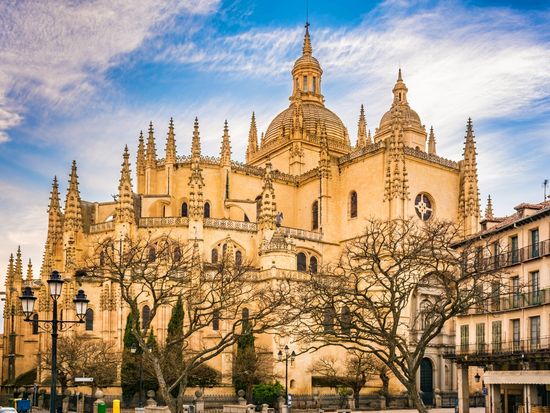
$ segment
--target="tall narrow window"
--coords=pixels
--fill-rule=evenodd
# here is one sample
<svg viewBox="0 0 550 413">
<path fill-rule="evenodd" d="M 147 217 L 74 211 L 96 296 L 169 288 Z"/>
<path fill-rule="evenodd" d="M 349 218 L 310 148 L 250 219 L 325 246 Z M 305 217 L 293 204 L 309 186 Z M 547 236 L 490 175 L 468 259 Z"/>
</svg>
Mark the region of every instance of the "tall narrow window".
<svg viewBox="0 0 550 413">
<path fill-rule="evenodd" d="M 310 273 L 314 273 L 313 274 L 317 273 L 318 269 L 318 261 L 316 257 L 315 256 L 311 256 L 310 258 L 309 269 Z"/>
<path fill-rule="evenodd" d="M 156 259 L 156 252 L 155 247 L 150 247 L 149 250 L 148 254 L 148 258 L 149 262 L 154 262 Z"/>
<path fill-rule="evenodd" d="M 142 329 L 144 330 L 148 330 L 150 323 L 150 309 L 148 305 L 144 305 L 142 309 Z"/>
<path fill-rule="evenodd" d="M 181 216 L 184 217 L 188 217 L 188 204 L 185 202 L 183 202 L 181 206 Z"/>
<path fill-rule="evenodd" d="M 519 251 L 518 236 L 514 236 L 510 238 L 511 252 L 511 264 L 515 264 L 519 262 Z"/>
<path fill-rule="evenodd" d="M 319 227 L 319 206 L 318 201 L 315 201 L 312 206 L 312 228 L 313 230 L 317 230 Z"/>
<path fill-rule="evenodd" d="M 313 93 L 316 93 L 317 91 L 317 78 L 315 77 L 313 77 L 312 89 Z"/>
<path fill-rule="evenodd" d="M 529 317 L 530 329 L 530 345 L 531 349 L 538 349 L 540 346 L 540 316 Z"/>
<path fill-rule="evenodd" d="M 324 332 L 326 333 L 335 331 L 334 330 L 334 309 L 329 306 L 325 307 L 323 322 Z"/>
<path fill-rule="evenodd" d="M 511 300 L 512 302 L 510 307 L 515 308 L 519 307 L 520 303 L 520 297 L 521 299 L 520 293 L 519 276 L 515 276 L 511 278 L 511 287 L 512 291 L 511 293 L 512 295 Z"/>
<path fill-rule="evenodd" d="M 217 309 L 215 310 L 214 310 L 212 318 L 212 328 L 214 331 L 218 331 L 219 329 L 219 323 L 220 319 L 219 314 L 219 310 Z"/>
<path fill-rule="evenodd" d="M 241 251 L 236 251 L 235 256 L 235 264 L 238 268 L 239 267 L 242 265 L 242 255 Z"/>
<path fill-rule="evenodd" d="M 534 271 L 529 273 L 530 283 L 530 299 L 529 305 L 537 305 L 541 304 L 540 278 L 539 271 Z"/>
<path fill-rule="evenodd" d="M 218 261 L 218 250 L 216 249 L 212 249 L 211 254 L 211 262 L 213 263 L 217 263 Z"/>
<path fill-rule="evenodd" d="M 245 307 L 245 308 L 242 309 L 242 327 L 243 331 L 246 331 L 248 329 L 249 325 L 249 309 Z"/>
<path fill-rule="evenodd" d="M 208 202 L 207 201 L 204 205 L 204 218 L 210 218 L 211 213 L 210 209 L 210 203 Z"/>
<path fill-rule="evenodd" d="M 531 256 L 530 258 L 534 258 L 539 257 L 539 231 L 538 229 L 534 229 L 530 231 L 531 239 L 531 244 L 530 248 Z"/>
<path fill-rule="evenodd" d="M 225 190 L 225 198 L 228 199 L 229 199 L 229 192 L 230 188 L 229 183 L 229 173 L 226 173 Z"/>
<path fill-rule="evenodd" d="M 511 320 L 512 326 L 513 351 L 518 351 L 521 349 L 520 332 L 520 320 L 518 319 L 513 319 L 515 320 Z"/>
<path fill-rule="evenodd" d="M 307 259 L 305 253 L 300 252 L 300 253 L 297 254 L 297 271 L 305 272 L 307 269 Z"/>
<path fill-rule="evenodd" d="M 351 316 L 349 308 L 350 307 L 344 306 L 341 311 L 341 321 L 340 319 L 341 330 L 343 334 L 350 334 L 351 328 Z"/>
<path fill-rule="evenodd" d="M 261 208 L 261 202 L 262 198 L 261 196 L 257 196 L 255 200 L 256 202 L 256 222 L 258 222 L 260 216 Z"/>
<path fill-rule="evenodd" d="M 502 336 L 502 322 L 500 321 L 493 321 L 492 324 L 492 351 L 493 353 L 497 353 L 501 352 Z"/>
<path fill-rule="evenodd" d="M 174 252 L 174 262 L 179 262 L 181 260 L 182 256 L 182 255 L 180 247 L 175 247 Z"/>
<path fill-rule="evenodd" d="M 480 353 L 484 353 L 485 351 L 485 324 L 483 323 L 479 323 L 477 324 L 476 325 L 476 342 L 477 352 Z"/>
<path fill-rule="evenodd" d="M 461 337 L 461 353 L 468 353 L 469 347 L 469 325 L 461 325 L 460 329 Z"/>
<path fill-rule="evenodd" d="M 357 195 L 356 191 L 352 191 L 350 195 L 350 217 L 352 218 L 356 218 L 357 216 Z"/>
<path fill-rule="evenodd" d="M 85 327 L 86 331 L 93 331 L 94 319 L 94 313 L 92 309 L 90 308 L 89 307 L 86 311 L 85 318 Z"/>
<path fill-rule="evenodd" d="M 167 215 L 166 216 L 167 211 L 167 207 L 168 206 L 164 205 L 162 207 L 162 217 L 166 217 Z"/>
<path fill-rule="evenodd" d="M 39 321 L 38 323 L 39 318 L 38 314 L 34 314 L 33 316 L 32 323 L 32 334 L 35 335 L 39 334 Z"/>
<path fill-rule="evenodd" d="M 499 241 L 497 241 L 493 243 L 493 267 L 496 269 L 500 267 L 500 246 L 498 242 Z"/>
<path fill-rule="evenodd" d="M 307 92 L 308 90 L 307 80 L 307 76 L 303 76 L 303 92 Z"/>
<path fill-rule="evenodd" d="M 500 282 L 496 281 L 491 283 L 491 309 L 494 311 L 500 311 Z"/>
</svg>

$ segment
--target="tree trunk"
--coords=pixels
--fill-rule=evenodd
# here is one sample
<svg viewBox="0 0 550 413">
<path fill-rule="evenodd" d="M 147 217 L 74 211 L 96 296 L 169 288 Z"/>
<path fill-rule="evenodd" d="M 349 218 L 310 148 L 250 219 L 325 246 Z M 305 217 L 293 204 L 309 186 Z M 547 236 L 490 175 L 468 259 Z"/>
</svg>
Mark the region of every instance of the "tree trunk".
<svg viewBox="0 0 550 413">
<path fill-rule="evenodd" d="M 423 413 L 427 413 L 427 410 L 420 396 L 419 390 L 417 388 L 416 384 L 416 380 L 415 380 L 408 382 L 407 389 L 408 393 L 411 401 L 412 401 L 413 405 L 413 407 L 417 409 L 419 412 Z"/>
<path fill-rule="evenodd" d="M 150 360 L 152 365 L 158 382 L 159 388 L 160 393 L 171 413 L 178 413 L 178 409 L 177 402 L 171 394 L 169 390 L 163 375 L 161 367 L 159 363 L 158 359 L 152 357 Z"/>
</svg>

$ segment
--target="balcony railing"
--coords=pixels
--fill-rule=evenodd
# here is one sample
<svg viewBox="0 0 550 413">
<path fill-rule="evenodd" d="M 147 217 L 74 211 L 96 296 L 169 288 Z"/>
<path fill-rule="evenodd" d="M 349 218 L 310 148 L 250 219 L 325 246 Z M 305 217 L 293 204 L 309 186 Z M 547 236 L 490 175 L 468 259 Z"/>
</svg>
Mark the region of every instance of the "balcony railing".
<svg viewBox="0 0 550 413">
<path fill-rule="evenodd" d="M 520 248 L 514 250 L 510 250 L 503 253 L 482 258 L 481 265 L 483 269 L 491 270 L 508 267 L 515 265 L 550 254 L 550 239 Z"/>
<path fill-rule="evenodd" d="M 464 356 L 488 356 L 518 354 L 526 355 L 531 354 L 548 353 L 550 356 L 550 336 L 540 337 L 507 341 L 495 341 L 491 343 L 466 343 L 455 346 L 445 347 L 444 354 L 446 358 L 450 358 Z"/>
<path fill-rule="evenodd" d="M 525 292 L 514 292 L 499 296 L 500 297 L 491 299 L 490 306 L 490 311 L 504 311 L 546 304 L 550 304 L 550 288 L 545 288 L 547 289 L 532 290 Z"/>
</svg>

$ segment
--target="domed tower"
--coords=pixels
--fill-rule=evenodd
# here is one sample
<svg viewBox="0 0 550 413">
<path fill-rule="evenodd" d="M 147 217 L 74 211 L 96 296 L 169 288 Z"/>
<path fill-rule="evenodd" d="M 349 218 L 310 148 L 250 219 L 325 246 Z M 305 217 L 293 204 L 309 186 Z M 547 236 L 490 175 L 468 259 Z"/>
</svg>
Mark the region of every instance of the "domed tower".
<svg viewBox="0 0 550 413">
<path fill-rule="evenodd" d="M 427 134 L 418 114 L 409 105 L 407 98 L 408 89 L 403 81 L 401 69 L 399 69 L 397 81 L 393 89 L 393 102 L 391 108 L 382 116 L 379 127 L 376 131 L 374 138 L 375 142 L 384 141 L 392 136 L 392 125 L 396 122 L 402 127 L 403 133 L 403 145 L 425 151 L 426 145 Z"/>
<path fill-rule="evenodd" d="M 314 56 L 309 31 L 309 24 L 306 23 L 302 54 L 296 61 L 291 72 L 292 76 L 292 92 L 289 107 L 277 115 L 271 122 L 261 140 L 260 147 L 250 156 L 249 163 L 258 166 L 263 166 L 268 160 L 273 164 L 273 168 L 289 174 L 301 174 L 318 166 L 319 158 L 321 151 L 321 131 L 325 131 L 330 156 L 338 157 L 350 152 L 351 148 L 347 129 L 337 115 L 325 107 L 321 86 L 321 80 L 323 71 L 318 61 Z"/>
</svg>

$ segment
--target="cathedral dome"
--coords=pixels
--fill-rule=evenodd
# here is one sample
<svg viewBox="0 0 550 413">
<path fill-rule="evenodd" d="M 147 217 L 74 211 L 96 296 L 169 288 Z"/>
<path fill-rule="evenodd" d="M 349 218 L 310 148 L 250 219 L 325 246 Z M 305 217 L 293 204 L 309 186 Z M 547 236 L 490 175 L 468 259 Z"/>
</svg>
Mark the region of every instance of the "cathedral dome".
<svg viewBox="0 0 550 413">
<path fill-rule="evenodd" d="M 347 145 L 349 144 L 346 129 L 341 120 L 336 114 L 322 105 L 314 102 L 303 102 L 300 104 L 303 115 L 303 126 L 305 133 L 315 135 L 318 125 L 324 125 L 326 128 L 327 137 L 329 141 L 341 143 Z M 290 134 L 293 129 L 296 107 L 296 103 L 292 103 L 290 107 L 284 110 L 275 117 L 267 129 L 264 140 L 264 144 Z"/>
<path fill-rule="evenodd" d="M 386 128 L 390 126 L 394 117 L 400 116 L 404 123 L 415 127 L 422 128 L 421 120 L 417 112 L 412 109 L 408 106 L 403 105 L 403 106 L 399 108 L 400 114 L 398 115 L 397 111 L 392 108 L 383 115 L 380 122 L 379 129 L 381 130 Z"/>
</svg>

